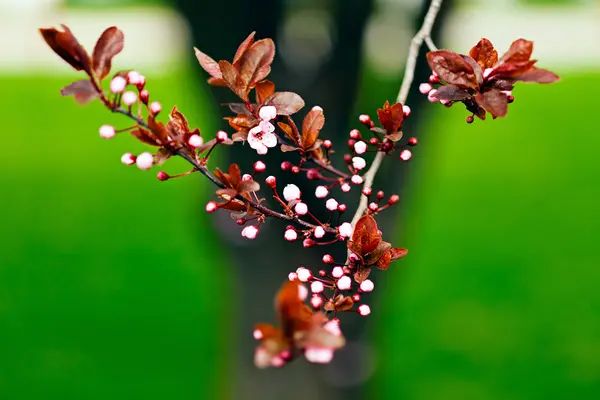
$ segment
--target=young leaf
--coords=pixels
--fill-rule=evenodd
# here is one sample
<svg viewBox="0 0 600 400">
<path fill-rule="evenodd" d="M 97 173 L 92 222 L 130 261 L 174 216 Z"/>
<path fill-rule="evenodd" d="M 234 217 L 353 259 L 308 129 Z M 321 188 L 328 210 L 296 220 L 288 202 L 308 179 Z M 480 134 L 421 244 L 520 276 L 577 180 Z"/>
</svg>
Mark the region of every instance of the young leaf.
<svg viewBox="0 0 600 400">
<path fill-rule="evenodd" d="M 99 94 L 89 79 L 85 79 L 74 82 L 67 86 L 61 89 L 61 95 L 66 96 L 73 96 L 76 102 L 80 104 L 84 105 L 97 98 L 100 96 Z"/>
<path fill-rule="evenodd" d="M 195 54 L 198 61 L 202 68 L 213 78 L 217 79 L 221 79 L 222 75 L 218 63 L 210 57 L 198 49 L 194 47 Z"/>
<path fill-rule="evenodd" d="M 248 49 L 254 42 L 254 37 L 256 32 L 252 32 L 239 46 L 234 56 L 233 63 L 235 65 L 237 64 L 240 59 Z"/>
<path fill-rule="evenodd" d="M 131 130 L 131 134 L 143 143 L 154 146 L 160 146 L 161 144 L 157 137 L 151 132 L 141 127 Z"/>
<path fill-rule="evenodd" d="M 92 57 L 93 66 L 93 70 L 98 78 L 100 80 L 104 79 L 110 72 L 113 57 L 120 53 L 123 49 L 124 45 L 124 37 L 123 32 L 114 26 L 104 31 L 98 40 L 95 46 Z"/>
<path fill-rule="evenodd" d="M 454 85 L 443 85 L 438 88 L 436 93 L 436 97 L 441 100 L 459 101 L 471 97 L 468 91 L 464 89 Z"/>
<path fill-rule="evenodd" d="M 523 73 L 512 78 L 517 81 L 530 82 L 534 82 L 544 84 L 551 83 L 555 82 L 559 80 L 559 76 L 554 73 L 550 71 L 535 67 Z"/>
<path fill-rule="evenodd" d="M 313 146 L 317 139 L 321 129 L 323 128 L 325 120 L 322 109 L 313 109 L 306 115 L 303 121 L 302 130 L 302 145 L 304 149 L 308 149 Z"/>
<path fill-rule="evenodd" d="M 76 70 L 83 70 L 87 72 L 91 72 L 90 65 L 90 60 L 89 56 L 83 47 L 79 43 L 73 34 L 67 26 L 61 25 L 64 31 L 60 31 L 54 28 L 41 28 L 39 30 L 46 43 L 51 47 L 53 51 Z"/>
<path fill-rule="evenodd" d="M 275 45 L 271 39 L 264 39 L 255 42 L 247 49 L 235 66 L 239 71 L 239 85 L 246 93 L 260 81 L 266 78 L 270 71 L 270 66 L 273 60 L 275 52 Z"/>
<path fill-rule="evenodd" d="M 232 64 L 224 60 L 219 61 L 219 66 L 222 76 L 222 78 L 230 89 L 234 93 L 244 101 L 248 100 L 247 92 L 248 93 L 246 84 L 242 80 L 238 71 Z"/>
<path fill-rule="evenodd" d="M 525 62 L 530 60 L 533 49 L 533 42 L 523 39 L 518 39 L 513 42 L 510 47 L 504 55 L 499 59 L 497 64 L 500 65 L 506 63 L 516 63 Z"/>
<path fill-rule="evenodd" d="M 277 92 L 264 101 L 263 106 L 274 106 L 277 110 L 277 115 L 290 115 L 295 113 L 305 106 L 305 104 L 303 99 L 297 94 L 292 92 Z"/>
<path fill-rule="evenodd" d="M 401 129 L 404 118 L 403 107 L 401 103 L 397 103 L 390 107 L 389 101 L 386 101 L 382 109 L 377 109 L 378 118 L 381 123 L 388 134 L 393 134 Z"/>
<path fill-rule="evenodd" d="M 255 88 L 256 98 L 257 104 L 261 104 L 275 92 L 275 87 L 274 83 L 268 80 L 265 80 L 258 83 Z"/>
<path fill-rule="evenodd" d="M 464 88 L 477 89 L 479 85 L 477 78 L 471 65 L 470 65 L 458 54 L 445 50 L 439 50 L 427 53 L 427 58 L 430 68 L 438 75 L 440 79 L 450 84 L 456 85 Z"/>
<path fill-rule="evenodd" d="M 482 70 L 483 71 L 488 68 L 492 68 L 498 60 L 498 54 L 493 45 L 487 38 L 483 38 L 469 51 L 469 56 L 477 62 Z"/>
<path fill-rule="evenodd" d="M 474 97 L 478 104 L 491 114 L 493 118 L 502 117 L 506 115 L 508 108 L 508 96 L 503 92 L 497 89 L 492 89 L 488 91 L 483 93 L 479 93 Z"/>
</svg>

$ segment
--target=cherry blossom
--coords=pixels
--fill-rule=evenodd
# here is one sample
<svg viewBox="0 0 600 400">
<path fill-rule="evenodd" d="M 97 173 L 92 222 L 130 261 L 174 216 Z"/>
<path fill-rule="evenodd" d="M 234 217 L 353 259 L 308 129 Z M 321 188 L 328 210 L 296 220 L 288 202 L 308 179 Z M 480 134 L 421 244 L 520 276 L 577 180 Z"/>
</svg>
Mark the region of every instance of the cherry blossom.
<svg viewBox="0 0 600 400">
<path fill-rule="evenodd" d="M 274 134 L 275 128 L 273 124 L 269 122 L 277 116 L 277 109 L 273 106 L 265 106 L 260 108 L 259 115 L 261 120 L 260 123 L 249 131 L 247 140 L 251 148 L 255 149 L 259 155 L 263 155 L 267 153 L 268 149 L 277 146 L 277 136 Z"/>
</svg>

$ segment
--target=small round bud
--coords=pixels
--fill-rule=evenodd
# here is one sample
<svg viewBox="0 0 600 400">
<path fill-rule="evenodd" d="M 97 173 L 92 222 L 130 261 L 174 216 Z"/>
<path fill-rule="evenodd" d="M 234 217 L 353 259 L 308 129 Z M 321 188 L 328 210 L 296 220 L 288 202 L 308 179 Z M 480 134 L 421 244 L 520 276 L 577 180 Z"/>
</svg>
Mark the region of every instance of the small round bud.
<svg viewBox="0 0 600 400">
<path fill-rule="evenodd" d="M 347 183 L 346 182 L 341 185 L 341 190 L 344 192 L 349 192 L 351 190 L 351 186 Z"/>
<path fill-rule="evenodd" d="M 120 76 L 117 76 L 111 80 L 110 87 L 110 91 L 115 94 L 122 93 L 125 89 L 127 85 L 127 81 L 124 77 Z"/>
<path fill-rule="evenodd" d="M 296 271 L 298 278 L 301 282 L 308 282 L 312 277 L 312 272 L 308 269 L 304 267 L 299 267 Z"/>
<path fill-rule="evenodd" d="M 400 159 L 404 161 L 406 161 L 410 160 L 412 156 L 412 152 L 410 150 L 404 149 L 406 150 L 402 150 L 400 154 Z"/>
<path fill-rule="evenodd" d="M 378 200 L 380 200 L 384 198 L 385 194 L 384 192 L 380 190 L 380 191 L 377 192 L 376 196 Z"/>
<path fill-rule="evenodd" d="M 393 142 L 389 141 L 387 141 L 382 144 L 381 149 L 386 152 L 393 150 L 394 146 Z"/>
<path fill-rule="evenodd" d="M 348 148 L 351 150 L 353 150 L 354 146 L 356 142 L 354 139 L 349 139 L 347 142 Z"/>
<path fill-rule="evenodd" d="M 509 104 L 514 102 L 514 96 L 510 95 L 509 95 L 507 99 L 507 101 Z"/>
<path fill-rule="evenodd" d="M 290 171 L 292 167 L 292 166 L 291 162 L 287 161 L 285 161 L 281 163 L 281 169 L 284 171 Z"/>
<path fill-rule="evenodd" d="M 169 179 L 170 177 L 166 172 L 162 171 L 161 171 L 157 173 L 157 179 L 160 181 L 165 181 Z"/>
<path fill-rule="evenodd" d="M 338 289 L 343 290 L 348 290 L 350 289 L 352 285 L 352 281 L 350 277 L 346 276 L 342 276 L 337 282 L 337 285 Z"/>
<path fill-rule="evenodd" d="M 308 290 L 304 285 L 300 285 L 299 287 L 298 285 L 298 295 L 300 300 L 303 301 L 305 300 L 308 295 Z"/>
<path fill-rule="evenodd" d="M 203 139 L 200 135 L 196 134 L 192 134 L 188 140 L 188 144 L 193 148 L 196 148 L 201 147 L 204 143 Z"/>
<path fill-rule="evenodd" d="M 363 124 L 369 127 L 373 124 L 369 115 L 365 114 L 361 114 L 359 117 L 359 121 Z"/>
<path fill-rule="evenodd" d="M 143 90 L 144 87 L 146 83 L 146 77 L 142 75 L 141 74 L 138 83 L 137 82 L 136 87 L 139 91 Z"/>
<path fill-rule="evenodd" d="M 225 141 L 228 140 L 228 136 L 227 132 L 220 130 L 219 130 L 216 135 L 216 141 L 220 143 Z"/>
<path fill-rule="evenodd" d="M 292 166 L 291 171 L 294 174 L 298 174 L 300 171 L 300 167 L 296 166 Z"/>
<path fill-rule="evenodd" d="M 312 247 L 315 243 L 312 239 L 308 238 L 305 238 L 303 242 L 303 246 L 304 248 L 308 248 Z"/>
<path fill-rule="evenodd" d="M 315 196 L 318 198 L 324 198 L 328 195 L 329 191 L 328 191 L 327 187 L 323 186 L 318 186 L 315 191 Z"/>
<path fill-rule="evenodd" d="M 347 206 L 344 204 L 339 204 L 337 208 L 338 212 L 343 213 L 347 210 Z"/>
<path fill-rule="evenodd" d="M 322 282 L 318 281 L 313 281 L 311 284 L 311 291 L 316 294 L 318 293 L 322 293 L 324 289 L 324 286 Z"/>
<path fill-rule="evenodd" d="M 310 300 L 311 304 L 314 309 L 318 309 L 322 306 L 323 302 L 323 299 L 318 295 L 313 295 Z"/>
<path fill-rule="evenodd" d="M 301 202 L 298 202 L 295 206 L 294 211 L 295 209 L 296 214 L 300 215 L 301 216 L 305 215 L 308 213 L 308 209 L 306 204 Z"/>
<path fill-rule="evenodd" d="M 344 274 L 348 274 L 347 275 L 351 273 L 351 272 L 350 268 L 349 268 L 345 266 L 343 268 L 343 270 Z"/>
<path fill-rule="evenodd" d="M 317 226 L 314 231 L 314 234 L 315 238 L 320 239 L 324 237 L 326 232 L 324 228 L 320 226 Z"/>
<path fill-rule="evenodd" d="M 253 166 L 255 172 L 258 173 L 264 172 L 266 170 L 266 166 L 265 163 L 259 160 L 260 161 L 256 161 Z"/>
<path fill-rule="evenodd" d="M 371 312 L 369 305 L 363 304 L 358 307 L 358 313 L 362 316 L 366 316 L 370 314 Z"/>
<path fill-rule="evenodd" d="M 326 208 L 331 211 L 336 211 L 338 206 L 338 202 L 333 198 L 331 198 L 326 201 Z"/>
<path fill-rule="evenodd" d="M 284 236 L 285 240 L 290 241 L 295 241 L 298 237 L 297 232 L 293 229 L 287 229 L 284 234 Z"/>
<path fill-rule="evenodd" d="M 441 104 L 445 106 L 449 106 L 451 105 L 451 101 L 446 99 L 441 99 L 439 100 L 440 104 Z"/>
<path fill-rule="evenodd" d="M 356 185 L 359 185 L 363 183 L 363 178 L 359 175 L 353 175 L 351 178 L 351 182 Z"/>
<path fill-rule="evenodd" d="M 206 205 L 205 210 L 210 213 L 217 211 L 218 207 L 217 203 L 213 201 L 209 201 Z"/>
<path fill-rule="evenodd" d="M 337 279 L 341 278 L 344 275 L 343 268 L 339 266 L 337 266 L 332 269 L 332 276 Z"/>
<path fill-rule="evenodd" d="M 319 276 L 324 277 L 327 275 L 326 271 L 324 270 L 319 270 Z"/>
<path fill-rule="evenodd" d="M 433 84 L 437 84 L 440 83 L 440 80 L 437 74 L 435 72 L 431 74 L 429 78 L 429 82 Z"/>
<path fill-rule="evenodd" d="M 317 180 L 322 178 L 323 177 L 316 168 L 309 168 L 306 173 L 307 179 L 312 180 Z"/>
<path fill-rule="evenodd" d="M 392 205 L 398 202 L 399 200 L 399 196 L 396 194 L 395 194 L 389 197 L 388 204 Z"/>
<path fill-rule="evenodd" d="M 418 143 L 418 141 L 416 137 L 411 137 L 410 139 L 409 137 L 408 144 L 410 146 L 416 146 Z"/>
<path fill-rule="evenodd" d="M 236 224 L 242 226 L 246 224 L 247 220 L 243 218 L 240 218 L 236 220 Z"/>
<path fill-rule="evenodd" d="M 266 184 L 271 188 L 274 189 L 276 186 L 276 178 L 273 176 L 268 176 L 265 180 Z"/>
<path fill-rule="evenodd" d="M 355 140 L 359 140 L 361 137 L 360 131 L 357 129 L 352 129 L 349 134 L 350 138 Z"/>
<path fill-rule="evenodd" d="M 248 225 L 250 226 L 247 226 L 242 230 L 241 235 L 246 238 L 251 240 L 255 239 L 258 233 L 258 229 L 257 227 L 253 225 Z"/>
<path fill-rule="evenodd" d="M 133 165 L 136 161 L 136 157 L 131 153 L 124 153 L 121 158 L 121 162 L 126 165 Z"/>
<path fill-rule="evenodd" d="M 469 116 L 466 118 L 466 122 L 469 124 L 473 123 L 474 122 L 474 118 L 471 114 L 471 116 Z"/>
<path fill-rule="evenodd" d="M 372 193 L 372 188 L 364 188 L 363 187 L 362 192 L 365 196 L 370 196 Z"/>
<path fill-rule="evenodd" d="M 144 89 L 145 90 L 141 90 L 139 94 L 140 100 L 141 100 L 143 104 L 148 104 L 149 98 L 149 91 Z"/>
<path fill-rule="evenodd" d="M 325 140 L 324 140 L 322 144 L 322 147 L 328 150 L 332 147 L 332 143 L 331 140 L 327 140 L 329 139 Z"/>
<path fill-rule="evenodd" d="M 436 97 L 437 91 L 436 89 L 432 89 L 427 96 L 428 100 L 429 101 L 433 103 L 437 102 L 439 99 Z"/>
<path fill-rule="evenodd" d="M 323 254 L 322 261 L 326 264 L 332 264 L 334 261 L 333 257 L 329 254 L 325 254 L 324 256 Z"/>
<path fill-rule="evenodd" d="M 344 222 L 338 227 L 339 235 L 345 238 L 349 238 L 352 236 L 353 232 L 353 228 L 350 223 L 346 222 Z"/>
<path fill-rule="evenodd" d="M 151 168 L 153 166 L 154 162 L 154 157 L 151 153 L 147 152 L 145 152 L 141 154 L 136 158 L 136 164 L 139 168 L 143 170 L 147 170 Z"/>
<path fill-rule="evenodd" d="M 252 180 L 254 178 L 249 174 L 243 174 L 242 177 L 242 182 L 247 182 Z"/>
<path fill-rule="evenodd" d="M 105 139 L 110 139 L 114 137 L 116 133 L 115 129 L 113 126 L 109 125 L 104 125 L 100 127 L 99 132 L 100 136 Z"/>
<path fill-rule="evenodd" d="M 369 144 L 372 145 L 376 145 L 380 142 L 379 141 L 378 139 L 374 137 L 374 138 L 369 139 Z"/>
<path fill-rule="evenodd" d="M 355 143 L 354 148 L 355 153 L 360 155 L 365 153 L 367 149 L 367 144 L 363 141 L 359 141 Z"/>
<path fill-rule="evenodd" d="M 403 114 L 405 118 L 409 117 L 410 116 L 412 111 L 411 110 L 410 106 L 406 105 L 403 105 Z"/>
<path fill-rule="evenodd" d="M 368 206 L 369 210 L 374 212 L 378 211 L 379 207 L 377 203 L 373 202 L 371 202 Z"/>
<path fill-rule="evenodd" d="M 353 168 L 360 171 L 366 167 L 366 162 L 364 158 L 360 157 L 353 157 L 352 160 Z"/>
<path fill-rule="evenodd" d="M 429 93 L 433 88 L 431 84 L 429 83 L 421 83 L 419 86 L 419 91 L 420 93 L 425 95 Z"/>
<path fill-rule="evenodd" d="M 295 200 L 299 199 L 301 195 L 301 192 L 297 185 L 291 184 L 287 184 L 283 191 L 283 196 L 285 200 L 289 202 Z"/>
<path fill-rule="evenodd" d="M 359 299 L 361 298 L 359 294 L 357 293 L 353 295 L 352 294 L 352 299 L 355 303 L 361 300 Z"/>
<path fill-rule="evenodd" d="M 367 279 L 360 284 L 360 290 L 363 292 L 371 292 L 374 288 L 374 284 L 371 280 Z"/>
<path fill-rule="evenodd" d="M 162 106 L 160 102 L 156 101 L 153 101 L 149 106 L 149 110 L 153 115 L 157 115 L 162 110 Z"/>
<path fill-rule="evenodd" d="M 343 158 L 345 163 L 348 164 L 350 164 L 352 159 L 352 156 L 349 154 L 345 154 Z"/>
<path fill-rule="evenodd" d="M 129 84 L 136 85 L 141 82 L 141 76 L 137 71 L 133 70 L 127 73 L 127 79 L 129 83 Z"/>
<path fill-rule="evenodd" d="M 137 101 L 138 97 L 136 93 L 132 91 L 126 91 L 122 96 L 122 100 L 125 105 L 130 106 L 134 105 Z"/>
<path fill-rule="evenodd" d="M 288 277 L 289 281 L 293 281 L 297 280 L 297 273 L 295 272 L 290 272 L 288 275 Z"/>
</svg>

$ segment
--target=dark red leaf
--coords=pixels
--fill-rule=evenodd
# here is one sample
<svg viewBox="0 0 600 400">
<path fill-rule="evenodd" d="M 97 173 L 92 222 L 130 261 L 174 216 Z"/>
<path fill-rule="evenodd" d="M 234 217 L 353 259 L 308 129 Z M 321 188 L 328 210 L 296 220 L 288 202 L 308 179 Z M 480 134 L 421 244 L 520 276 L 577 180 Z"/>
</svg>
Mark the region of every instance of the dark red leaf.
<svg viewBox="0 0 600 400">
<path fill-rule="evenodd" d="M 240 59 L 247 50 L 254 42 L 254 37 L 256 32 L 252 32 L 238 47 L 238 48 L 234 56 L 233 63 L 233 64 L 237 64 Z"/>
<path fill-rule="evenodd" d="M 123 32 L 114 26 L 104 31 L 98 40 L 95 46 L 92 57 L 93 66 L 93 70 L 98 78 L 100 80 L 104 79 L 110 72 L 112 64 L 112 59 L 123 50 L 124 44 L 124 37 Z"/>
<path fill-rule="evenodd" d="M 312 313 L 310 309 L 301 301 L 299 294 L 299 289 L 300 283 L 296 281 L 288 281 L 283 286 L 278 293 L 275 300 L 276 309 L 284 334 L 287 338 L 291 338 L 294 332 L 305 330 L 309 327 Z"/>
<path fill-rule="evenodd" d="M 483 93 L 479 93 L 474 97 L 478 104 L 491 114 L 493 118 L 502 117 L 506 115 L 508 106 L 508 96 L 503 92 L 497 89 L 493 89 Z"/>
<path fill-rule="evenodd" d="M 271 39 L 264 39 L 255 42 L 248 48 L 235 65 L 235 66 L 239 71 L 240 80 L 244 86 L 246 93 L 260 81 L 266 78 L 270 71 L 270 66 L 273 60 L 275 52 L 275 45 Z"/>
<path fill-rule="evenodd" d="M 320 132 L 324 125 L 325 120 L 324 115 L 322 110 L 317 108 L 318 109 L 312 109 L 305 117 L 303 121 L 302 130 L 302 144 L 303 148 L 307 149 L 311 147 L 316 141 Z"/>
<path fill-rule="evenodd" d="M 275 87 L 274 83 L 268 80 L 263 81 L 258 83 L 255 88 L 256 98 L 257 104 L 261 104 L 268 98 L 273 95 L 275 91 Z"/>
<path fill-rule="evenodd" d="M 477 78 L 472 66 L 467 62 L 465 61 L 461 55 L 445 50 L 440 50 L 427 53 L 427 58 L 430 68 L 438 75 L 440 79 L 450 84 L 456 85 L 464 88 L 477 89 L 479 86 Z"/>
<path fill-rule="evenodd" d="M 408 251 L 407 249 L 401 248 L 392 248 L 390 251 L 392 261 L 403 257 L 407 255 Z"/>
<path fill-rule="evenodd" d="M 194 47 L 195 54 L 198 61 L 201 66 L 212 78 L 221 80 L 222 76 L 218 63 L 209 56 L 202 52 L 198 49 Z"/>
<path fill-rule="evenodd" d="M 247 93 L 247 86 L 242 80 L 238 71 L 232 64 L 225 60 L 221 60 L 218 64 L 222 75 L 222 79 L 224 80 L 229 88 L 244 101 L 248 100 Z"/>
<path fill-rule="evenodd" d="M 80 104 L 84 105 L 95 99 L 99 97 L 99 94 L 94 86 L 91 81 L 86 79 L 87 80 L 81 80 L 74 82 L 67 86 L 61 89 L 61 95 L 66 96 L 73 96 L 76 102 Z"/>
<path fill-rule="evenodd" d="M 469 56 L 477 62 L 482 70 L 483 71 L 488 68 L 492 68 L 498 60 L 498 54 L 493 45 L 487 38 L 483 38 L 469 51 Z"/>
<path fill-rule="evenodd" d="M 514 77 L 525 74 L 528 71 L 534 68 L 535 60 L 529 60 L 531 61 L 517 62 L 508 62 L 498 66 L 494 68 L 488 76 L 488 80 L 493 78 L 495 79 L 514 80 Z"/>
<path fill-rule="evenodd" d="M 504 55 L 499 59 L 497 64 L 501 65 L 505 63 L 518 63 L 525 62 L 530 60 L 533 49 L 533 42 L 523 39 L 518 39 L 513 42 L 510 47 Z"/>
<path fill-rule="evenodd" d="M 244 103 L 226 103 L 222 105 L 224 105 L 228 106 L 231 111 L 237 114 L 249 115 L 253 114 L 249 111 Z"/>
<path fill-rule="evenodd" d="M 361 257 L 374 251 L 381 242 L 381 236 L 374 218 L 370 215 L 365 215 L 357 221 L 352 237 L 352 240 L 348 241 L 348 248 Z"/>
<path fill-rule="evenodd" d="M 147 119 L 149 129 L 156 137 L 160 143 L 164 144 L 169 141 L 168 134 L 167 130 L 165 126 L 162 122 L 158 122 L 153 115 L 149 115 Z"/>
<path fill-rule="evenodd" d="M 386 101 L 382 109 L 377 110 L 378 117 L 380 122 L 388 134 L 393 134 L 401 129 L 404 117 L 403 107 L 401 103 L 396 103 L 390 107 L 389 102 L 390 101 Z"/>
<path fill-rule="evenodd" d="M 249 180 L 247 181 L 243 181 L 239 184 L 238 188 L 238 192 L 240 193 L 251 192 L 259 191 L 260 187 L 259 183 L 253 180 Z"/>
<path fill-rule="evenodd" d="M 381 270 L 386 270 L 389 266 L 390 263 L 392 259 L 390 250 L 388 251 L 382 255 L 379 259 L 376 264 L 376 267 Z"/>
<path fill-rule="evenodd" d="M 363 256 L 363 260 L 365 265 L 371 265 L 375 264 L 388 252 L 389 252 L 392 247 L 391 243 L 381 240 L 375 249 L 371 252 Z"/>
<path fill-rule="evenodd" d="M 292 92 L 276 92 L 266 100 L 263 104 L 263 106 L 274 106 L 277 110 L 277 115 L 290 115 L 295 113 L 305 106 L 304 99 L 297 94 Z"/>
<path fill-rule="evenodd" d="M 534 67 L 522 74 L 513 77 L 514 80 L 518 81 L 543 83 L 543 84 L 555 82 L 559 80 L 559 76 L 554 73 L 550 71 Z"/>
<path fill-rule="evenodd" d="M 139 127 L 133 130 L 132 129 L 131 134 L 143 143 L 154 146 L 160 146 L 161 144 L 157 137 L 151 132 L 143 128 Z"/>
<path fill-rule="evenodd" d="M 471 96 L 467 90 L 454 85 L 443 85 L 438 88 L 435 94 L 436 97 L 441 100 L 461 101 Z"/>
<path fill-rule="evenodd" d="M 155 162 L 157 165 L 161 165 L 169 158 L 174 154 L 168 149 L 163 147 L 162 147 L 157 150 L 157 151 L 155 155 Z"/>
<path fill-rule="evenodd" d="M 371 267 L 359 266 L 357 270 L 354 275 L 354 280 L 359 284 L 366 280 L 370 274 L 371 270 Z"/>
<path fill-rule="evenodd" d="M 68 27 L 64 25 L 60 25 L 64 31 L 60 31 L 54 28 L 43 28 L 39 29 L 40 32 L 47 44 L 51 47 L 53 51 L 74 68 L 77 70 L 83 70 L 87 72 L 91 72 L 90 63 L 90 58 L 86 51 L 79 43 Z"/>
<path fill-rule="evenodd" d="M 297 151 L 301 149 L 299 147 L 291 146 L 286 144 L 282 144 L 280 147 L 280 149 L 282 152 L 286 152 Z"/>
</svg>

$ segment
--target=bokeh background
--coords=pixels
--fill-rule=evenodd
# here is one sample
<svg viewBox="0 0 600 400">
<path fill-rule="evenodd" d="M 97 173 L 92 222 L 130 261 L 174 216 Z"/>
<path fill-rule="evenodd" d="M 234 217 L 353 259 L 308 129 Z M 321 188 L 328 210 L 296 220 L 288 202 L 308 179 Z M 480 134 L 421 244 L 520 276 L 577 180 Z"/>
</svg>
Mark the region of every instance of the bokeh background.
<svg viewBox="0 0 600 400">
<path fill-rule="evenodd" d="M 428 104 L 414 93 L 408 100 L 414 111 L 407 133 L 421 140 L 410 163 L 389 163 L 377 182 L 388 191 L 400 192 L 402 201 L 384 220 L 386 236 L 410 251 L 410 256 L 374 277 L 377 289 L 369 298 L 374 313 L 366 319 L 348 318 L 348 346 L 330 367 L 311 366 L 300 360 L 284 370 L 256 371 L 252 366 L 252 323 L 273 318 L 271 295 L 289 271 L 320 256 L 297 251 L 298 244 L 283 243 L 278 224 L 252 244 L 240 240 L 239 229 L 226 218 L 207 216 L 202 208 L 214 190 L 197 176 L 159 184 L 152 173 L 124 167 L 119 160 L 124 151 L 140 152 L 144 147 L 127 137 L 105 142 L 96 133 L 104 122 L 126 127 L 127 122 L 104 111 L 98 103 L 82 108 L 57 92 L 79 77 L 45 47 L 35 29 L 66 22 L 89 49 L 103 28 L 116 23 L 125 31 L 126 49 L 116 60 L 116 68 L 137 68 L 148 77 L 151 94 L 167 108 L 175 103 L 207 137 L 222 126 L 219 94 L 208 88 L 190 50 L 194 44 L 216 58 L 229 58 L 251 30 L 276 39 L 279 49 L 273 76 L 279 88 L 297 91 L 311 104 L 322 104 L 328 119 L 324 135 L 342 140 L 362 112 L 370 112 L 396 95 L 408 44 L 423 12 L 423 1 L 405 0 L 210 2 L 155 0 L 1 0 L 0 5 L 0 78 L 4 149 L 0 162 L 0 399 L 365 399 L 593 399 L 600 393 L 600 258 L 596 247 L 600 238 L 598 100 L 600 85 L 600 2 L 580 0 L 447 1 L 437 27 L 436 44 L 465 52 L 484 35 L 502 51 L 517 37 L 532 38 L 540 65 L 554 70 L 564 79 L 555 85 L 519 85 L 507 119 L 464 124 L 465 109 Z M 237 156 L 248 168 L 257 155 L 220 152 L 213 166 Z M 167 172 L 185 171 L 185 164 L 175 159 L 166 165 Z M 419 77 L 428 75 L 423 63 L 419 64 Z"/>
</svg>

